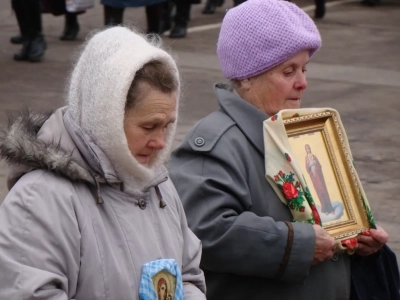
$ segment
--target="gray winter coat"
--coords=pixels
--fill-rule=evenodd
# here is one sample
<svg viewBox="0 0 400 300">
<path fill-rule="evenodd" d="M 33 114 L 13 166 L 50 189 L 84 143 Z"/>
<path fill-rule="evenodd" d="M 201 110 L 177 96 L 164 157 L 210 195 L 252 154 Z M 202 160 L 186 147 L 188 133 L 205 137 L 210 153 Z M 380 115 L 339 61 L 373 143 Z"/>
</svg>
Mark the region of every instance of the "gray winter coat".
<svg viewBox="0 0 400 300">
<path fill-rule="evenodd" d="M 212 300 L 253 299 L 339 300 L 350 299 L 350 263 L 347 254 L 311 267 L 315 242 L 315 235 L 312 225 L 291 222 L 292 218 L 289 210 L 279 199 L 265 178 L 264 161 L 263 122 L 268 116 L 221 85 L 216 87 L 216 95 L 221 108 L 200 121 L 187 135 L 183 142 L 173 154 L 171 162 L 170 173 L 183 203 L 188 220 L 189 226 L 202 242 L 203 252 L 201 266 L 205 273 L 207 286 L 207 298 Z M 294 237 L 288 234 L 290 229 Z"/>
<path fill-rule="evenodd" d="M 88 299 L 128 300 L 137 299 L 142 267 L 145 263 L 162 258 L 171 258 L 176 260 L 181 269 L 184 285 L 185 299 L 204 299 L 205 286 L 203 273 L 199 268 L 201 253 L 201 244 L 188 227 L 178 195 L 163 166 L 154 180 L 141 194 L 131 195 L 120 190 L 120 183 L 110 163 L 100 149 L 93 144 L 88 136 L 84 136 L 65 110 L 60 109 L 52 116 L 27 115 L 15 122 L 8 132 L 8 136 L 2 141 L 1 154 L 7 157 L 11 163 L 9 182 L 10 191 L 0 208 L 0 299 L 20 300 L 37 299 Z"/>
</svg>

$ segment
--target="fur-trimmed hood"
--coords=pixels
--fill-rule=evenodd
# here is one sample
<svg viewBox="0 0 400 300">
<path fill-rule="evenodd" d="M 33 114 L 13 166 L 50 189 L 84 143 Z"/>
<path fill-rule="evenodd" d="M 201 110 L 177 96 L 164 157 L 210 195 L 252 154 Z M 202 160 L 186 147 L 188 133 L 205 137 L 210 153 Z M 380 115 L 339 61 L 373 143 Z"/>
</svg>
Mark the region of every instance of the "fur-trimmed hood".
<svg viewBox="0 0 400 300">
<path fill-rule="evenodd" d="M 41 169 L 53 172 L 72 181 L 79 181 L 92 184 L 107 183 L 113 185 L 120 185 L 121 181 L 111 163 L 103 152 L 91 141 L 90 137 L 86 136 L 74 122 L 69 115 L 67 107 L 58 109 L 55 113 L 35 113 L 31 111 L 24 111 L 16 117 L 11 117 L 7 128 L 0 136 L 0 159 L 5 159 L 8 163 L 7 185 L 9 189 L 25 174 L 36 169 Z M 160 167 L 154 179 L 143 190 L 158 183 L 161 178 L 166 178 L 166 168 Z"/>
</svg>

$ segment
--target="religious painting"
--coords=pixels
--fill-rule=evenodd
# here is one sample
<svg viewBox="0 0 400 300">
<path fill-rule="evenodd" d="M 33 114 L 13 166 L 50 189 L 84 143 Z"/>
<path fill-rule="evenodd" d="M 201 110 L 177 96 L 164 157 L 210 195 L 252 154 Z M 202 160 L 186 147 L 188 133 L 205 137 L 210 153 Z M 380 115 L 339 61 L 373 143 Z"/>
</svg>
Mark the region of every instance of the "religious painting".
<svg viewBox="0 0 400 300">
<path fill-rule="evenodd" d="M 334 112 L 330 111 L 311 115 L 292 117 L 283 121 L 293 153 L 306 181 L 320 216 L 324 228 L 334 237 L 339 240 L 358 233 L 369 228 L 369 223 L 358 184 L 354 175 L 355 171 L 351 156 L 346 147 L 347 143 L 338 123 L 338 119 Z"/>
<path fill-rule="evenodd" d="M 157 300 L 173 300 L 175 296 L 176 284 L 176 277 L 171 274 L 165 270 L 162 270 L 153 276 L 152 279 L 153 285 L 157 295 Z"/>
</svg>

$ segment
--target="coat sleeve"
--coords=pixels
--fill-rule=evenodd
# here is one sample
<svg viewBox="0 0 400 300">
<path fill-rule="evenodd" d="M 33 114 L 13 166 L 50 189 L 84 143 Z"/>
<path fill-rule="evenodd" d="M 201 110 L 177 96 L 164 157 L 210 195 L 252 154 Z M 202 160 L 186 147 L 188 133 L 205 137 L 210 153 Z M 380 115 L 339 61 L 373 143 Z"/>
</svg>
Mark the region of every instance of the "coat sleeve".
<svg viewBox="0 0 400 300">
<path fill-rule="evenodd" d="M 75 294 L 77 278 L 79 272 L 80 242 L 80 233 L 72 205 L 72 201 L 69 201 L 68 188 L 52 175 L 47 174 L 40 171 L 34 171 L 22 177 L 11 190 L 0 207 L 0 299 L 22 299 L 26 300 L 43 299 L 61 300 L 72 299 Z"/>
<path fill-rule="evenodd" d="M 188 226 L 185 213 L 177 191 L 171 182 L 175 196 L 177 207 L 181 220 L 181 226 L 183 237 L 183 247 L 182 270 L 182 275 L 184 294 L 184 300 L 201 300 L 206 299 L 205 293 L 206 289 L 204 274 L 200 268 L 200 264 L 202 251 L 201 242 L 190 229 Z"/>
<path fill-rule="evenodd" d="M 310 224 L 280 222 L 275 220 L 270 216 L 259 216 L 250 211 L 254 199 L 250 199 L 249 185 L 246 180 L 246 166 L 241 166 L 240 156 L 233 157 L 230 145 L 222 145 L 225 152 L 218 155 L 213 152 L 195 152 L 188 146 L 180 148 L 173 154 L 170 170 L 171 176 L 180 196 L 184 206 L 189 226 L 202 242 L 203 247 L 202 268 L 211 272 L 228 273 L 238 275 L 271 278 L 278 278 L 283 281 L 294 282 L 303 282 L 308 275 L 312 260 L 315 242 L 315 232 Z M 293 235 L 289 246 L 289 230 Z M 283 272 L 281 266 L 285 266 Z"/>
</svg>

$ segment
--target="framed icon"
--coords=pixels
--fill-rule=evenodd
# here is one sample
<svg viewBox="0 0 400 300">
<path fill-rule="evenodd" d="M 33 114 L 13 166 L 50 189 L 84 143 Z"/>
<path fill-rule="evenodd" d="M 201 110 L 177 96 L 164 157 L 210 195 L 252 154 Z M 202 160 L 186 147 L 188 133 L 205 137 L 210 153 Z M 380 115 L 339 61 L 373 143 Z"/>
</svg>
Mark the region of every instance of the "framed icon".
<svg viewBox="0 0 400 300">
<path fill-rule="evenodd" d="M 342 240 L 348 237 L 352 237 L 371 227 L 372 213 L 364 198 L 361 185 L 356 172 L 346 136 L 342 128 L 339 117 L 334 110 L 287 118 L 283 122 L 293 154 L 301 169 L 315 203 L 323 225 L 327 232 L 337 240 Z"/>
</svg>

